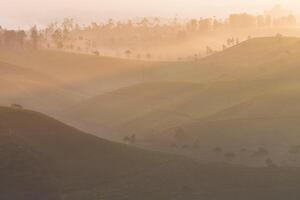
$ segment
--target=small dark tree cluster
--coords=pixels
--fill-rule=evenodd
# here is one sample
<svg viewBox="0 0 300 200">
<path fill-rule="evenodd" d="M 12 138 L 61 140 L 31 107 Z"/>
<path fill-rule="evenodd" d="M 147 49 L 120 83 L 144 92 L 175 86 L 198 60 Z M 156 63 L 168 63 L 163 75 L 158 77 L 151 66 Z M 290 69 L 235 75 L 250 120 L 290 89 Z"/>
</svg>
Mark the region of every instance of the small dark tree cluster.
<svg viewBox="0 0 300 200">
<path fill-rule="evenodd" d="M 123 141 L 127 143 L 134 144 L 136 143 L 136 136 L 137 135 L 133 134 L 130 136 L 125 136 L 123 139 Z"/>
<path fill-rule="evenodd" d="M 35 26 L 28 31 L 22 30 L 11 30 L 5 29 L 0 26 L 0 48 L 11 49 L 18 49 L 31 48 L 36 49 L 39 47 L 39 43 L 41 38 L 41 36 L 36 26 Z"/>
</svg>

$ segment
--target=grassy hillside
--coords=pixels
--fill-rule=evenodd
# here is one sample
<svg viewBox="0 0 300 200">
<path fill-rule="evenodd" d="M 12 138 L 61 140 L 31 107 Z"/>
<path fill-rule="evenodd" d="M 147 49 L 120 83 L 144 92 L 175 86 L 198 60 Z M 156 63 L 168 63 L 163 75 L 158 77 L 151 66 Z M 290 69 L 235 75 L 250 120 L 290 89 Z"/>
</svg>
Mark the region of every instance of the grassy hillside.
<svg viewBox="0 0 300 200">
<path fill-rule="evenodd" d="M 299 38 L 274 38 L 260 38 L 247 41 L 239 45 L 218 53 L 196 62 L 147 62 L 103 57 L 62 52 L 54 51 L 20 51 L 4 50 L 0 51 L 0 61 L 38 74 L 33 77 L 27 73 L 17 77 L 7 77 L 2 87 L 9 92 L 8 96 L 16 96 L 10 93 L 20 94 L 19 90 L 27 90 L 31 89 L 33 83 L 45 84 L 46 79 L 50 85 L 47 89 L 35 86 L 40 94 L 37 96 L 30 96 L 27 91 L 26 95 L 21 95 L 17 98 L 10 97 L 5 103 L 6 105 L 12 101 L 24 102 L 24 104 L 30 108 L 46 111 L 51 110 L 57 111 L 67 107 L 83 97 L 88 98 L 123 87 L 129 86 L 143 82 L 159 81 L 184 82 L 191 82 L 203 84 L 215 88 L 214 82 L 220 82 L 218 90 L 222 91 L 223 84 L 232 84 L 228 88 L 243 84 L 242 81 L 249 81 L 248 85 L 257 89 L 263 85 L 268 84 L 274 86 L 274 84 L 280 84 L 284 81 L 296 80 L 300 71 L 295 69 L 299 60 L 297 56 L 300 50 Z M 41 109 L 47 106 L 35 106 L 38 101 L 44 102 L 39 98 L 47 93 L 59 93 L 57 96 L 53 97 L 48 110 Z M 25 79 L 27 82 L 24 87 L 21 81 Z M 202 113 L 212 114 L 211 112 L 203 111 L 202 109 Z M 192 110 L 196 107 L 191 103 Z M 31 85 L 26 87 L 29 81 Z M 212 107 L 219 109 L 217 105 Z M 190 99 L 199 100 L 195 97 Z M 49 76 L 52 81 L 49 83 Z"/>
<path fill-rule="evenodd" d="M 63 52 L 59 51 L 48 51 L 44 50 L 36 51 L 11 51 L 0 51 L 0 61 L 24 67 L 25 68 L 34 70 L 49 75 L 66 84 L 71 86 L 78 91 L 87 96 L 92 96 L 115 89 L 138 83 L 144 80 L 154 80 L 167 79 L 169 73 L 174 74 L 173 69 L 174 63 L 149 62 L 112 58 L 96 56 Z"/>
<path fill-rule="evenodd" d="M 252 80 L 263 80 L 269 78 L 273 79 L 278 77 L 283 72 L 290 70 L 296 70 L 297 64 L 299 61 L 298 55 L 300 51 L 300 45 L 299 38 L 275 37 L 270 37 L 266 38 L 258 38 L 252 39 L 218 53 L 216 53 L 203 59 L 192 65 L 186 67 L 186 70 L 179 75 L 183 78 L 190 79 L 191 81 L 206 80 L 210 81 L 213 80 L 239 81 Z M 297 76 L 293 76 L 294 79 Z M 297 71 L 299 73 L 298 68 Z"/>
<path fill-rule="evenodd" d="M 174 157 L 152 152 L 148 152 L 124 145 L 109 142 L 84 133 L 63 124 L 53 119 L 34 112 L 22 110 L 15 110 L 7 108 L 0 108 L 0 124 L 4 131 L 9 131 L 13 133 L 13 137 L 20 138 L 33 149 L 41 154 L 55 174 L 67 199 L 87 199 L 96 199 L 102 195 L 107 196 L 105 199 L 116 196 L 120 199 L 134 197 L 134 199 L 142 195 L 149 194 L 148 199 L 159 199 L 176 195 L 189 195 L 180 190 L 187 184 L 192 185 L 188 181 L 192 174 L 185 174 L 185 169 L 197 170 L 197 164 L 191 161 L 186 166 L 182 166 L 186 161 L 186 159 Z M 157 181 L 171 181 L 171 179 L 178 181 L 173 185 L 164 185 L 164 182 Z M 140 191 L 132 191 L 133 187 L 138 187 L 143 186 Z M 172 190 L 180 194 L 169 194 Z M 164 180 L 159 180 L 162 175 L 166 176 Z M 156 187 L 160 188 L 157 192 L 153 193 L 156 189 Z M 183 182 L 179 181 L 182 178 L 187 180 Z M 172 170 L 167 174 L 166 169 Z M 146 181 L 144 185 L 140 180 Z"/>
<path fill-rule="evenodd" d="M 228 200 L 235 197 L 246 200 L 255 199 L 282 199 L 287 195 L 295 200 L 299 198 L 300 173 L 299 169 L 269 168 L 252 168 L 224 166 L 202 165 L 184 158 L 146 151 L 120 144 L 114 143 L 86 134 L 39 113 L 25 110 L 17 110 L 0 107 L 0 123 L 2 135 L 1 148 L 5 148 L 2 154 L 2 161 L 13 162 L 18 158 L 16 154 L 21 157 L 22 164 L 12 163 L 13 168 L 25 165 L 40 171 L 47 165 L 47 170 L 59 188 L 64 199 L 87 199 L 91 200 L 102 199 L 116 200 L 133 199 L 145 199 L 149 200 L 158 199 L 198 199 L 204 198 L 209 200 L 216 199 Z M 38 188 L 46 189 L 46 191 L 53 191 L 49 185 L 35 187 L 34 194 L 40 194 Z M 19 174 L 27 173 L 28 167 L 19 167 L 12 172 Z M 8 178 L 12 185 L 20 183 L 15 175 Z M 12 169 L 5 165 L 1 165 L 1 173 L 5 174 Z M 21 176 L 27 182 L 40 174 L 35 172 L 35 176 Z M 29 158 L 38 158 L 40 164 L 31 164 Z M 8 195 L 9 199 L 18 199 L 10 193 L 1 193 Z M 8 183 L 1 180 L 1 187 Z M 7 141 L 7 146 L 2 145 L 2 141 Z M 50 178 L 43 183 L 50 184 Z M 43 199 L 49 196 L 45 193 Z M 31 185 L 28 185 L 22 189 L 26 189 Z M 42 178 L 46 178 L 45 173 Z"/>
<path fill-rule="evenodd" d="M 199 140 L 205 152 L 209 152 L 213 148 L 219 145 L 224 138 L 229 143 L 223 146 L 235 147 L 235 151 L 245 146 L 245 142 L 256 135 L 254 144 L 246 146 L 253 151 L 261 146 L 272 148 L 276 145 L 275 139 L 267 143 L 271 136 L 264 132 L 283 133 L 287 127 L 293 127 L 290 136 L 283 147 L 274 152 L 288 151 L 290 145 L 296 145 L 297 142 L 291 143 L 296 136 L 291 136 L 298 131 L 297 121 L 292 122 L 288 120 L 292 116 L 298 116 L 298 110 L 297 91 L 299 87 L 299 76 L 300 72 L 299 63 L 300 44 L 298 38 L 289 38 L 274 37 L 270 38 L 259 38 L 250 40 L 194 63 L 180 63 L 186 66 L 180 74 L 173 74 L 174 81 L 149 82 L 128 87 L 91 98 L 90 100 L 86 100 L 67 111 L 67 116 L 76 124 L 97 134 L 102 135 L 99 131 L 103 128 L 110 130 L 109 135 L 115 139 L 121 140 L 125 136 L 136 134 L 142 143 L 147 145 L 164 141 L 163 148 L 169 150 L 166 146 L 174 145 L 181 146 L 192 146 L 194 142 Z M 217 138 L 216 133 L 227 130 L 226 123 L 216 130 L 217 122 L 208 122 L 213 125 L 203 125 L 206 121 L 237 120 L 245 118 L 254 118 L 249 126 L 239 126 L 237 121 L 235 131 L 239 138 L 235 145 L 232 144 L 232 137 L 221 137 L 215 141 L 209 138 Z M 178 131 L 183 132 L 186 136 L 185 140 L 178 142 L 176 135 Z M 265 116 L 277 118 L 277 121 L 271 121 L 264 125 Z M 197 156 L 201 150 L 189 150 L 192 154 Z M 264 142 L 259 142 L 260 135 L 266 135 Z M 282 137 L 277 137 L 276 142 L 282 141 Z M 234 132 L 229 127 L 228 134 Z M 188 152 L 176 149 L 175 152 Z M 163 147 L 156 144 L 155 149 Z M 272 127 L 272 122 L 279 125 Z M 190 80 L 188 82 L 177 80 Z"/>
<path fill-rule="evenodd" d="M 165 108 L 171 104 L 176 104 L 182 100 L 178 98 L 179 94 L 181 98 L 188 97 L 203 90 L 203 86 L 200 84 L 185 82 L 148 82 L 124 88 L 88 99 L 74 106 L 66 112 L 66 118 L 80 126 L 80 124 L 84 128 L 90 128 L 90 130 L 97 130 L 101 128 L 114 129 L 118 127 L 122 127 L 126 124 L 136 120 L 146 115 L 150 115 L 151 113 L 161 111 L 164 109 L 166 113 L 168 112 Z M 138 122 L 134 128 L 145 125 L 144 129 L 154 124 L 140 124 Z M 174 119 L 180 117 L 180 113 L 175 113 L 171 113 Z"/>
<path fill-rule="evenodd" d="M 215 156 L 211 149 L 221 146 L 227 151 L 239 152 L 242 148 L 247 148 L 250 154 L 260 147 L 267 148 L 272 158 L 276 157 L 276 161 L 281 163 L 285 160 L 290 163 L 294 156 L 289 154 L 290 147 L 300 145 L 298 134 L 300 128 L 298 121 L 299 93 L 296 84 L 285 84 L 275 87 L 257 87 L 253 84 L 234 86 L 230 84 L 216 84 L 215 88 L 192 83 L 167 82 L 169 83 L 159 82 L 161 83 L 149 83 L 127 88 L 96 97 L 89 101 L 84 102 L 71 110 L 68 118 L 72 118 L 77 124 L 81 124 L 83 128 L 93 130 L 95 134 L 105 135 L 101 132 L 96 131 L 105 128 L 110 130 L 109 134 L 104 136 L 120 141 L 125 136 L 136 135 L 138 139 L 136 144 L 152 148 L 186 154 L 198 158 L 202 154 L 202 160 L 213 161 Z M 264 159 L 259 159 L 256 163 L 264 164 Z M 238 159 L 238 163 L 244 160 Z M 187 148 L 180 148 L 187 145 Z M 195 144 L 199 147 L 194 148 Z"/>
<path fill-rule="evenodd" d="M 246 148 L 252 150 L 256 148 L 263 147 L 267 148 L 271 155 L 276 158 L 278 162 L 283 162 L 287 164 L 299 164 L 298 159 L 298 152 L 290 153 L 291 147 L 300 145 L 299 130 L 300 130 L 299 121 L 300 120 L 299 111 L 300 104 L 299 103 L 299 89 L 295 85 L 295 87 L 263 95 L 221 111 L 196 123 L 191 123 L 184 126 L 186 133 L 194 139 L 199 138 L 201 144 L 204 139 L 208 147 L 212 149 L 215 146 L 221 145 L 226 148 L 233 149 L 237 151 L 241 148 Z"/>
<path fill-rule="evenodd" d="M 54 77 L 58 80 L 72 86 L 83 94 L 90 96 L 97 95 L 103 92 L 139 83 L 143 81 L 172 81 L 206 83 L 219 80 L 220 81 L 244 80 L 248 79 L 253 80 L 264 78 L 269 75 L 277 74 L 292 68 L 299 60 L 297 56 L 300 50 L 299 38 L 281 38 L 271 37 L 269 38 L 261 38 L 249 40 L 231 48 L 195 62 L 147 62 L 95 56 L 70 53 L 55 51 L 0 51 L 0 61 L 12 64 L 37 71 Z"/>
<path fill-rule="evenodd" d="M 20 138 L 0 125 L 0 157 L 1 161 L 0 166 L 0 199 L 7 200 L 30 200 L 35 199 L 56 200 L 60 200 L 60 191 L 59 186 L 53 173 L 48 168 L 48 163 L 39 153 L 35 151 Z"/>
<path fill-rule="evenodd" d="M 296 146 L 299 146 L 299 116 L 298 112 L 299 105 L 299 76 L 300 70 L 298 66 L 300 61 L 298 57 L 299 47 L 299 41 L 295 38 L 263 38 L 242 44 L 240 48 L 237 47 L 227 51 L 232 51 L 232 57 L 236 59 L 236 63 L 245 63 L 243 56 L 239 58 L 234 55 L 248 55 L 254 58 L 253 63 L 247 63 L 248 67 L 241 64 L 242 67 L 251 69 L 252 73 L 246 73 L 242 69 L 238 76 L 244 81 L 231 81 L 237 85 L 248 80 L 253 85 L 260 83 L 261 90 L 266 86 L 270 86 L 268 90 L 244 100 L 226 108 L 218 111 L 201 119 L 197 122 L 189 122 L 185 125 L 180 126 L 184 131 L 189 144 L 193 143 L 196 139 L 198 145 L 203 147 L 202 150 L 212 158 L 216 158 L 211 149 L 222 146 L 224 151 L 235 152 L 236 156 L 235 161 L 245 163 L 262 163 L 264 158 L 271 157 L 278 163 L 285 165 L 299 165 L 298 151 Z M 267 150 L 266 155 L 256 157 L 256 152 L 262 148 Z M 255 44 L 258 52 L 264 49 L 264 59 L 258 58 L 255 49 Z M 219 58 L 225 63 L 230 62 L 235 63 L 229 56 Z M 241 149 L 247 149 L 247 153 L 243 155 L 240 153 Z M 260 73 L 253 72 L 260 68 L 264 68 Z"/>
<path fill-rule="evenodd" d="M 55 164 L 63 177 L 63 183 L 65 187 L 70 189 L 82 186 L 86 187 L 105 182 L 119 176 L 136 172 L 147 166 L 152 167 L 159 163 L 167 161 L 164 157 L 157 154 L 140 151 L 134 148 L 129 148 L 124 145 L 119 144 L 115 144 L 81 132 L 73 128 L 67 126 L 53 119 L 34 112 L 26 111 L 19 111 L 7 108 L 1 108 L 0 114 L 1 126 L 8 131 L 12 131 L 16 135 L 22 138 L 29 145 L 37 151 L 43 154 Z M 139 162 L 135 167 L 134 161 L 142 158 L 143 162 Z M 115 161 L 118 165 L 111 166 Z M 83 166 L 85 170 L 81 171 Z"/>
<path fill-rule="evenodd" d="M 274 100 L 278 97 L 271 96 L 277 92 L 280 97 L 282 91 L 298 89 L 300 71 L 298 67 L 300 48 L 299 38 L 270 37 L 253 39 L 195 62 L 186 62 L 168 63 L 136 61 L 51 51 L 0 51 L 0 59 L 8 63 L 18 64 L 20 67 L 10 64 L 1 64 L 7 76 L 1 77 L 3 93 L 1 104 L 20 103 L 27 107 L 51 113 L 61 112 L 65 121 L 98 135 L 120 140 L 125 136 L 136 134 L 139 140 L 144 143 L 163 142 L 163 148 L 177 143 L 176 134 L 183 129 L 191 138 L 188 145 L 195 141 L 202 130 L 197 128 L 189 128 L 190 124 L 203 124 L 217 113 L 231 113 L 230 109 L 241 106 L 245 108 L 234 115 L 237 119 L 247 115 L 260 116 L 263 110 L 265 115 L 272 116 L 281 103 Z M 252 111 L 243 105 L 260 98 L 265 99 L 265 103 Z M 297 115 L 297 99 L 293 105 L 285 112 L 292 116 Z M 265 130 L 257 119 L 250 129 L 257 127 L 259 133 Z M 223 120 L 232 119 L 231 114 L 224 114 Z M 292 132 L 298 132 L 297 127 Z M 115 90 L 113 89 L 123 87 L 122 89 Z M 284 112 L 278 109 L 277 113 Z M 182 142 L 178 145 L 187 145 Z M 218 145 L 214 142 L 211 146 Z M 267 125 L 266 129 L 271 129 Z"/>
<path fill-rule="evenodd" d="M 208 84 L 202 84 L 190 82 L 149 82 L 132 86 L 94 97 L 84 101 L 66 110 L 66 117 L 74 124 L 97 134 L 97 130 L 104 128 L 113 130 L 110 136 L 114 135 L 114 139 L 120 139 L 125 135 L 136 133 L 141 139 L 149 139 L 149 134 L 151 137 L 156 136 L 161 139 L 165 131 L 186 123 L 196 122 L 215 113 L 252 99 L 267 93 L 275 91 L 279 88 L 291 87 L 295 82 L 283 81 L 263 80 L 261 81 L 220 81 Z"/>
<path fill-rule="evenodd" d="M 0 105 L 9 105 L 15 103 L 23 105 L 25 107 L 42 111 L 50 113 L 56 113 L 63 108 L 67 107 L 67 105 L 77 103 L 83 99 L 83 97 L 75 91 L 68 86 L 60 82 L 54 78 L 48 75 L 29 69 L 9 64 L 0 61 L 0 71 L 1 75 L 0 80 Z"/>
<path fill-rule="evenodd" d="M 239 85 L 229 82 L 223 82 L 205 85 L 191 82 L 149 82 L 125 88 L 86 100 L 67 111 L 67 117 L 74 120 L 80 124 L 84 123 L 86 127 L 94 128 L 94 130 L 105 127 L 110 128 L 120 128 L 118 132 L 122 131 L 129 132 L 133 130 L 135 134 L 143 135 L 143 133 L 156 133 L 161 132 L 176 125 L 188 122 L 196 121 L 215 112 L 256 96 L 268 90 L 269 86 L 260 87 L 260 82 L 254 85 L 251 83 L 240 83 Z"/>
</svg>

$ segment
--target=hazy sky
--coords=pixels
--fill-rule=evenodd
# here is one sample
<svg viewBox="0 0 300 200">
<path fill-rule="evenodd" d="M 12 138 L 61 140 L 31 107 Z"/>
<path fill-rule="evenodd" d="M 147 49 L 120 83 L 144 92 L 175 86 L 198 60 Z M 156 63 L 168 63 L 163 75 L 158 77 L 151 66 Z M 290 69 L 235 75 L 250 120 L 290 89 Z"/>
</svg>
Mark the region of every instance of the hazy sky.
<svg viewBox="0 0 300 200">
<path fill-rule="evenodd" d="M 295 10 L 300 9 L 300 0 L 204 0 L 121 0 L 0 0 L 0 11 L 1 13 L 0 24 L 7 27 L 7 26 L 12 27 L 37 24 L 45 24 L 51 21 L 67 17 L 71 17 L 85 21 L 97 20 L 98 21 L 104 20 L 110 18 L 130 18 L 148 16 L 173 17 L 176 15 L 183 18 L 188 17 L 215 16 L 222 17 L 232 12 L 241 12 L 246 11 L 254 13 L 260 13 L 276 4 L 280 4 L 288 9 L 292 9 Z"/>
</svg>

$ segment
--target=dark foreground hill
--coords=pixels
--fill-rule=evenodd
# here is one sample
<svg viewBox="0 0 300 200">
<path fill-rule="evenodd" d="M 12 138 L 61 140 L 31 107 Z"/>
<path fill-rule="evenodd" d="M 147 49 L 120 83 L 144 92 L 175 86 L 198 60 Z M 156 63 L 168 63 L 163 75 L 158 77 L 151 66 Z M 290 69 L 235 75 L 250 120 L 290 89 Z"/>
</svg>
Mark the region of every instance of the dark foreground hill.
<svg viewBox="0 0 300 200">
<path fill-rule="evenodd" d="M 59 200 L 61 195 L 59 190 L 60 188 L 54 175 L 48 168 L 48 161 L 43 159 L 43 156 L 34 150 L 19 137 L 13 134 L 2 127 L 0 127 L 0 178 L 0 200 L 31 200 L 36 199 L 55 200 Z"/>
<path fill-rule="evenodd" d="M 127 200 L 144 199 L 148 200 L 167 199 L 183 200 L 190 199 L 224 200 L 235 199 L 248 200 L 252 199 L 265 200 L 284 199 L 295 200 L 300 198 L 300 170 L 296 168 L 283 169 L 270 166 L 269 168 L 253 168 L 226 166 L 202 165 L 185 158 L 141 150 L 137 148 L 111 142 L 86 134 L 39 113 L 23 110 L 18 110 L 0 107 L 1 145 L 1 172 L 0 187 L 2 191 L 1 195 L 7 199 L 22 200 L 40 199 L 55 200 L 60 198 L 69 200 L 96 200 L 101 199 L 114 200 Z M 22 195 L 29 198 L 22 198 L 15 195 Z"/>
</svg>

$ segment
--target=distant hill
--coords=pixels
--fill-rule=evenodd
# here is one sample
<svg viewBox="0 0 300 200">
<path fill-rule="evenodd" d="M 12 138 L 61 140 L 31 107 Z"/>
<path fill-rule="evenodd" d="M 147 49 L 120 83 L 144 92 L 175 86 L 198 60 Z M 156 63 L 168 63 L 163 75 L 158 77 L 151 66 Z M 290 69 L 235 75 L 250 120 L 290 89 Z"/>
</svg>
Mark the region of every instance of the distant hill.
<svg viewBox="0 0 300 200">
<path fill-rule="evenodd" d="M 299 61 L 298 54 L 300 50 L 299 38 L 270 37 L 268 38 L 258 38 L 252 39 L 230 48 L 194 62 L 150 62 L 112 58 L 63 52 L 59 51 L 20 51 L 4 50 L 0 51 L 0 61 L 38 72 L 52 77 L 56 80 L 67 85 L 82 95 L 88 97 L 96 96 L 106 92 L 144 82 L 158 81 L 191 82 L 208 84 L 217 81 L 235 81 L 248 80 L 253 81 L 271 79 L 287 79 L 291 74 L 293 79 L 298 78 L 299 70 L 294 75 L 287 72 L 288 71 L 295 73 L 295 68 Z M 287 74 L 283 78 L 282 73 Z"/>
<path fill-rule="evenodd" d="M 300 142 L 299 136 L 300 126 L 300 117 L 299 113 L 300 103 L 300 98 L 298 86 L 295 87 L 263 95 L 221 111 L 196 123 L 192 123 L 182 126 L 186 133 L 194 139 L 199 137 L 199 146 L 203 142 L 210 145 L 211 150 L 215 146 L 221 145 L 224 147 L 234 149 L 238 152 L 241 147 L 254 150 L 252 149 L 260 147 L 264 147 L 268 149 L 272 157 L 277 157 L 278 162 L 283 161 L 289 163 L 298 155 L 291 155 L 289 152 L 292 146 L 299 146 Z M 298 158 L 293 162 L 298 164 Z"/>
<path fill-rule="evenodd" d="M 218 52 L 198 61 L 186 66 L 184 71 L 178 75 L 183 79 L 188 79 L 191 81 L 197 81 L 202 80 L 213 81 L 217 80 L 222 81 L 243 81 L 250 80 L 252 81 L 273 79 L 287 77 L 288 73 L 288 72 L 295 71 L 299 74 L 298 64 L 300 60 L 298 56 L 300 49 L 300 38 L 278 37 L 268 37 L 264 38 L 256 38 L 243 42 L 238 45 L 229 48 L 224 51 Z M 292 76 L 292 78 L 296 78 L 296 76 Z M 281 73 L 284 73 L 282 77 Z"/>
<path fill-rule="evenodd" d="M 31 69 L 55 78 L 61 82 L 66 84 L 77 90 L 80 93 L 89 97 L 130 85 L 139 83 L 145 80 L 159 80 L 168 78 L 168 74 L 173 74 L 174 63 L 158 62 L 131 60 L 98 56 L 72 53 L 57 51 L 40 50 L 36 51 L 25 50 L 21 51 L 6 50 L 8 51 L 0 51 L 0 61 L 19 66 L 27 69 Z"/>
<path fill-rule="evenodd" d="M 106 128 L 106 130 L 114 129 L 116 132 L 131 131 L 130 128 L 125 131 L 124 125 L 129 123 L 133 123 L 137 120 L 156 112 L 164 112 L 166 113 L 161 115 L 167 115 L 173 119 L 187 117 L 173 111 L 168 112 L 168 108 L 174 104 L 176 105 L 181 102 L 186 98 L 192 97 L 195 93 L 199 93 L 203 90 L 203 86 L 201 84 L 185 82 L 149 82 L 127 87 L 88 99 L 66 110 L 64 118 L 68 119 L 76 125 L 94 132 L 101 129 Z M 137 133 L 138 127 L 140 126 L 146 129 L 154 126 L 155 125 L 148 120 L 143 123 L 141 120 L 133 125 L 134 133 Z M 118 128 L 124 128 L 124 130 L 118 131 Z M 120 135 L 115 137 L 122 138 L 122 134 Z"/>
<path fill-rule="evenodd" d="M 193 63 L 180 63 L 185 69 L 180 73 L 171 75 L 175 81 L 147 82 L 131 86 L 88 99 L 66 111 L 66 116 L 78 126 L 99 135 L 103 134 L 99 130 L 103 129 L 110 130 L 109 135 L 104 135 L 120 141 L 124 137 L 135 133 L 144 145 L 152 145 L 156 143 L 155 149 L 172 145 L 178 141 L 174 136 L 179 130 L 185 133 L 187 141 L 181 141 L 180 145 L 191 145 L 198 139 L 206 152 L 221 144 L 223 137 L 217 140 L 216 132 L 234 131 L 225 124 L 218 126 L 219 121 L 232 121 L 236 134 L 241 133 L 235 144 L 235 150 L 242 148 L 247 140 L 254 135 L 249 132 L 256 132 L 256 139 L 263 138 L 262 134 L 266 136 L 264 142 L 256 141 L 251 145 L 245 145 L 253 151 L 260 146 L 265 146 L 272 149 L 281 142 L 285 143 L 283 147 L 277 148 L 276 152 L 284 150 L 286 157 L 289 147 L 298 144 L 292 135 L 298 131 L 297 121 L 292 122 L 289 118 L 298 116 L 298 91 L 300 80 L 299 56 L 300 50 L 300 38 L 272 37 L 268 38 L 255 38 L 223 51 Z M 267 142 L 271 136 L 267 132 L 279 133 L 283 135 L 289 129 L 288 138 L 278 137 L 271 142 Z M 249 118 L 257 119 L 245 122 L 245 126 L 238 126 L 239 122 Z M 263 125 L 266 116 L 274 119 Z M 228 146 L 232 146 L 232 138 L 228 135 Z M 179 70 L 177 62 L 174 71 Z M 272 129 L 272 122 L 276 124 Z M 214 137 L 216 141 L 208 139 Z M 198 155 L 198 152 L 192 154 Z"/>
<path fill-rule="evenodd" d="M 210 200 L 217 199 L 228 200 L 235 197 L 245 200 L 256 199 L 260 200 L 271 199 L 279 200 L 289 195 L 290 199 L 297 200 L 300 196 L 299 190 L 300 176 L 300 170 L 293 168 L 278 168 L 274 167 L 264 168 L 248 168 L 239 166 L 221 165 L 203 165 L 185 158 L 141 150 L 137 148 L 107 141 L 82 132 L 59 122 L 42 114 L 30 111 L 0 107 L 1 145 L 1 174 L 6 175 L 0 181 L 2 199 L 27 199 L 35 199 L 43 195 L 43 199 L 55 200 L 59 198 L 69 200 L 84 199 L 95 200 L 100 199 L 127 200 L 142 199 L 151 200 L 174 199 L 178 200 L 185 199 L 199 199 L 204 198 Z M 19 193 L 12 193 L 10 186 Z"/>
<path fill-rule="evenodd" d="M 154 137 L 158 139 L 164 138 L 164 132 L 187 123 L 191 123 L 196 122 L 212 115 L 220 111 L 252 99 L 264 94 L 275 90 L 282 85 L 288 85 L 284 82 L 272 84 L 267 81 L 242 81 L 238 82 L 232 81 L 221 81 L 208 84 L 204 84 L 189 82 L 149 82 L 124 88 L 88 99 L 64 111 L 64 118 L 68 119 L 75 125 L 99 135 L 102 133 L 96 131 L 102 129 L 111 130 L 106 137 L 113 137 L 113 139 L 121 139 L 126 135 L 135 133 L 142 139 L 150 139 Z M 169 135 L 165 135 L 165 139 L 169 138 Z"/>
<path fill-rule="evenodd" d="M 1 78 L 2 82 L 0 86 L 3 91 L 3 97 L 0 101 L 0 105 L 8 105 L 12 103 L 22 104 L 24 107 L 48 113 L 57 117 L 61 117 L 56 112 L 69 108 L 83 100 L 124 87 L 137 84 L 146 81 L 157 81 L 170 79 L 177 69 L 184 70 L 182 63 L 154 62 L 149 62 L 106 57 L 54 51 L 40 50 L 0 50 L 0 67 L 5 74 Z"/>
</svg>

